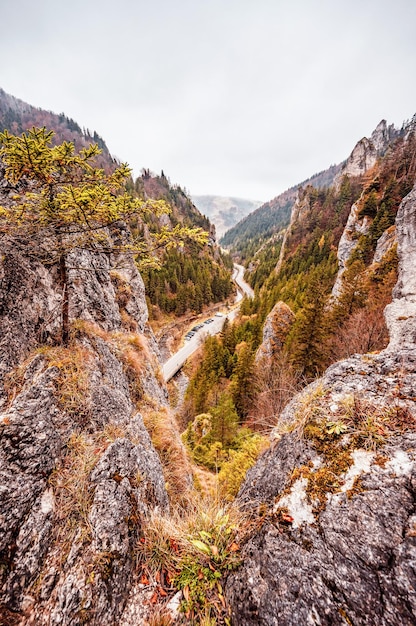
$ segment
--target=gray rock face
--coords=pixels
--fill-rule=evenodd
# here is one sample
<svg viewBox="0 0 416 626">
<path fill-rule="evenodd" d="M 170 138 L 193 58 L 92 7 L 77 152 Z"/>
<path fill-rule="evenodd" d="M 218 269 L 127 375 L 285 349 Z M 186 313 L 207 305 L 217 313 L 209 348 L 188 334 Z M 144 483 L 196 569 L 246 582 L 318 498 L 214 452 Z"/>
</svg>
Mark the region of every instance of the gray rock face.
<svg viewBox="0 0 416 626">
<path fill-rule="evenodd" d="M 309 386 L 287 406 L 273 435 L 272 446 L 249 472 L 238 497 L 242 507 L 255 517 L 259 511 L 258 529 L 243 547 L 241 568 L 228 579 L 226 594 L 232 609 L 233 623 L 240 625 L 352 624 L 373 626 L 410 625 L 416 622 L 416 353 L 416 285 L 414 277 L 416 262 L 416 186 L 401 204 L 397 218 L 399 277 L 392 304 L 386 309 L 391 341 L 382 353 L 354 357 L 331 366 L 320 380 Z"/>
<path fill-rule="evenodd" d="M 386 149 L 394 138 L 397 137 L 398 133 L 393 124 L 388 126 L 386 120 L 382 119 L 379 123 L 373 132 L 371 136 L 371 140 L 376 150 L 380 155 L 384 153 Z"/>
<path fill-rule="evenodd" d="M 285 340 L 295 320 L 295 315 L 288 305 L 281 301 L 276 303 L 272 310 L 267 317 L 263 329 L 263 340 L 256 354 L 256 360 L 257 362 L 263 358 L 271 358 L 276 355 L 278 355 L 282 348 Z"/>
<path fill-rule="evenodd" d="M 409 625 L 414 623 L 416 612 L 415 575 L 414 567 L 416 552 L 414 504 L 416 474 L 414 468 L 416 438 L 412 436 L 395 441 L 391 447 L 396 451 L 411 448 L 413 467 L 409 472 L 374 465 L 362 481 L 363 492 L 349 499 L 345 496 L 330 502 L 313 524 L 303 524 L 301 528 L 282 522 L 265 522 L 261 530 L 246 546 L 243 553 L 244 565 L 229 581 L 227 594 L 233 608 L 234 623 L 239 625 L 264 624 L 272 625 L 325 624 Z"/>
<path fill-rule="evenodd" d="M 365 137 L 358 141 L 351 154 L 348 158 L 339 174 L 336 176 L 335 183 L 338 186 L 344 176 L 361 176 L 374 166 L 378 157 L 383 155 L 389 145 L 394 138 L 398 136 L 398 132 L 392 124 L 388 126 L 385 120 L 381 120 L 371 135 L 370 139 Z"/>
<path fill-rule="evenodd" d="M 366 216 L 360 220 L 358 216 L 359 210 L 357 205 L 353 204 L 344 230 L 338 245 L 337 253 L 339 269 L 332 291 L 333 298 L 337 298 L 340 294 L 342 286 L 342 277 L 351 254 L 357 245 L 359 235 L 365 234 L 368 232 L 370 225 L 370 219 Z"/>
<path fill-rule="evenodd" d="M 3 390 L 4 376 L 20 362 L 24 360 L 31 349 L 41 341 L 58 334 L 60 327 L 60 318 L 59 313 L 62 303 L 62 296 L 56 273 L 47 269 L 38 261 L 23 256 L 9 244 L 0 240 L 0 400 L 0 407 L 4 405 L 5 399 Z"/>
<path fill-rule="evenodd" d="M 395 226 L 392 226 L 386 230 L 379 239 L 377 243 L 376 248 L 373 259 L 374 264 L 381 262 L 383 258 L 393 247 L 396 243 L 396 235 Z"/>
<path fill-rule="evenodd" d="M 308 195 L 305 190 L 300 188 L 297 193 L 295 201 L 292 208 L 290 223 L 284 233 L 278 261 L 276 265 L 275 272 L 278 273 L 281 269 L 286 249 L 287 239 L 292 229 L 297 222 L 305 218 L 310 210 L 310 201 Z"/>
<path fill-rule="evenodd" d="M 132 260 L 84 251 L 72 251 L 67 260 L 70 321 L 76 335 L 68 348 L 56 345 L 61 329 L 62 291 L 57 270 L 2 242 L 0 261 L 0 380 L 2 403 L 0 417 L 0 623 L 37 626 L 119 624 L 124 610 L 133 615 L 148 613 L 143 608 L 148 598 L 138 584 L 134 553 L 144 519 L 155 509 L 165 513 L 169 507 L 162 466 L 136 406 L 144 396 L 155 407 L 166 407 L 166 392 L 158 372 L 158 357 L 153 335 L 147 328 L 147 311 L 142 280 Z"/>
<path fill-rule="evenodd" d="M 375 165 L 378 155 L 378 153 L 372 141 L 365 137 L 357 143 L 348 159 L 342 174 L 350 176 L 360 176 L 364 174 Z"/>
</svg>

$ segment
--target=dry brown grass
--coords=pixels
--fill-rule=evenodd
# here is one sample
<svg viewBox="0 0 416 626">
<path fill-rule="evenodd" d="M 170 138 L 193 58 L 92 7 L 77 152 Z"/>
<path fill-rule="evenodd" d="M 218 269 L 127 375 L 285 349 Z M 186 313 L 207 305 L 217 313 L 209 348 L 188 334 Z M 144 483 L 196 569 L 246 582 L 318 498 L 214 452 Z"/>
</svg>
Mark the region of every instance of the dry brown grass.
<svg viewBox="0 0 416 626">
<path fill-rule="evenodd" d="M 185 449 L 179 436 L 177 425 L 169 410 L 163 408 L 156 411 L 150 411 L 143 414 L 144 423 L 150 435 L 153 444 L 159 455 L 164 471 L 166 486 L 172 505 L 187 503 L 192 486 L 192 472 L 189 460 Z"/>
<path fill-rule="evenodd" d="M 227 624 L 229 612 L 226 606 L 223 589 L 227 574 L 239 564 L 240 541 L 243 533 L 249 530 L 249 521 L 235 506 L 226 505 L 214 497 L 205 498 L 195 497 L 186 510 L 179 509 L 169 516 L 163 516 L 153 513 L 144 528 L 144 536 L 138 541 L 136 553 L 138 562 L 146 578 L 167 584 L 167 599 L 178 590 L 182 590 L 183 594 L 181 609 L 185 615 L 186 623 L 193 624 L 218 625 Z"/>
<path fill-rule="evenodd" d="M 59 371 L 59 375 L 57 381 L 57 400 L 62 409 L 83 426 L 90 416 L 89 395 L 90 388 L 89 381 L 89 372 L 92 361 L 92 356 L 88 349 L 78 344 L 67 347 L 42 348 L 38 351 L 43 354 L 47 361 L 49 367 L 56 367 Z"/>
<path fill-rule="evenodd" d="M 67 450 L 65 455 L 49 477 L 49 485 L 53 488 L 55 503 L 57 524 L 56 529 L 56 541 L 64 547 L 61 553 L 65 554 L 65 547 L 69 547 L 76 533 L 80 533 L 83 540 L 90 540 L 90 526 L 88 518 L 93 498 L 93 490 L 90 480 L 91 473 L 98 461 L 109 445 L 117 439 L 125 436 L 125 429 L 119 425 L 109 423 L 104 429 L 91 435 L 83 433 L 72 433 L 66 445 Z"/>
<path fill-rule="evenodd" d="M 28 367 L 33 360 L 34 356 L 30 355 L 27 359 L 17 366 L 7 374 L 4 378 L 4 389 L 7 395 L 7 400 L 8 406 L 11 405 L 17 395 L 21 392 L 24 385 L 26 371 Z"/>
</svg>

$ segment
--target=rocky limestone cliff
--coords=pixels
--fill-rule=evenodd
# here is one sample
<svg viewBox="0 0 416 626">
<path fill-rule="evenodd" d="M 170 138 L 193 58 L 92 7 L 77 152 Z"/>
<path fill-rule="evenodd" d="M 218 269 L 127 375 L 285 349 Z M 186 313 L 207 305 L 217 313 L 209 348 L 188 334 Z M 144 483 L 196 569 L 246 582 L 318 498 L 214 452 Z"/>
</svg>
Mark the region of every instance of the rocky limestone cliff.
<svg viewBox="0 0 416 626">
<path fill-rule="evenodd" d="M 226 592 L 235 624 L 244 625 L 352 624 L 381 626 L 414 624 L 416 620 L 416 282 L 414 268 L 416 264 L 416 186 L 401 204 L 396 221 L 399 262 L 399 279 L 386 315 L 390 336 L 389 346 L 378 354 L 356 355 L 329 368 L 321 379 L 306 388 L 285 409 L 273 434 L 272 446 L 249 472 L 238 496 L 239 503 L 253 518 L 253 530 L 242 551 L 242 566 L 229 577 Z"/>
<path fill-rule="evenodd" d="M 142 410 L 166 410 L 166 393 L 159 370 L 156 344 L 148 327 L 143 283 L 132 259 L 88 251 L 72 251 L 67 260 L 71 339 L 67 348 L 59 344 L 62 303 L 62 290 L 56 266 L 25 254 L 23 241 L 20 249 L 3 238 L 1 242 L 0 281 L 0 369 L 1 391 L 0 436 L 0 546 L 1 624 L 14 625 L 137 625 L 150 609 L 147 602 L 150 591 L 140 584 L 135 559 L 135 549 L 144 519 L 154 510 L 166 512 L 169 506 L 162 466 L 143 422 Z M 124 237 L 121 224 L 114 237 Z"/>
<path fill-rule="evenodd" d="M 405 125 L 401 131 L 395 130 L 393 126 L 388 126 L 383 119 L 372 134 L 370 140 L 363 139 L 357 145 L 337 180 L 338 186 L 344 175 L 355 176 L 362 176 L 367 173 L 367 177 L 363 178 L 364 186 L 360 199 L 352 205 L 348 220 L 340 240 L 337 252 L 339 269 L 332 292 L 334 299 L 338 298 L 341 292 L 343 275 L 352 254 L 359 244 L 361 236 L 370 234 L 373 223 L 377 217 L 377 212 L 387 205 L 391 208 L 397 208 L 399 200 L 389 198 L 389 186 L 393 172 L 399 168 L 399 163 L 403 161 L 403 152 L 412 153 L 415 136 L 415 123 L 414 119 Z M 391 251 L 396 242 L 394 228 L 390 226 L 385 232 L 379 235 L 372 263 L 380 263 L 385 255 Z M 366 210 L 366 205 L 372 198 L 377 203 L 380 196 L 380 206 L 374 214 Z M 362 153 L 364 144 L 369 146 L 367 156 L 361 160 L 358 155 Z M 402 143 L 395 147 L 394 138 L 402 137 Z M 411 167 L 406 166 L 408 175 L 412 186 Z M 401 174 L 402 178 L 398 183 L 405 187 L 402 170 Z M 388 173 L 389 161 L 395 164 Z M 380 190 L 380 177 L 385 179 Z M 384 160 L 377 161 L 382 155 L 387 155 Z"/>
<path fill-rule="evenodd" d="M 293 230 L 296 224 L 306 216 L 310 210 L 310 199 L 307 193 L 301 186 L 297 192 L 295 200 L 291 211 L 290 222 L 284 233 L 278 261 L 276 265 L 275 272 L 277 273 L 281 270 L 286 250 L 287 239 Z"/>
<path fill-rule="evenodd" d="M 342 278 L 352 253 L 357 245 L 358 237 L 368 232 L 371 222 L 368 216 L 359 217 L 359 207 L 357 203 L 353 203 L 346 225 L 338 245 L 337 251 L 338 265 L 339 269 L 337 275 L 332 291 L 333 298 L 337 298 L 340 294 L 342 287 Z"/>
<path fill-rule="evenodd" d="M 335 179 L 335 184 L 339 186 L 344 175 L 356 177 L 362 176 L 375 165 L 378 158 L 382 156 L 394 138 L 398 136 L 399 132 L 395 129 L 393 124 L 388 126 L 386 120 L 381 120 L 371 135 L 370 139 L 363 137 L 355 146 L 353 150 Z"/>
<path fill-rule="evenodd" d="M 279 356 L 290 329 L 295 320 L 295 315 L 288 305 L 279 300 L 267 317 L 263 327 L 263 335 L 262 342 L 256 353 L 256 362 L 258 363 L 263 359 L 271 359 Z"/>
</svg>

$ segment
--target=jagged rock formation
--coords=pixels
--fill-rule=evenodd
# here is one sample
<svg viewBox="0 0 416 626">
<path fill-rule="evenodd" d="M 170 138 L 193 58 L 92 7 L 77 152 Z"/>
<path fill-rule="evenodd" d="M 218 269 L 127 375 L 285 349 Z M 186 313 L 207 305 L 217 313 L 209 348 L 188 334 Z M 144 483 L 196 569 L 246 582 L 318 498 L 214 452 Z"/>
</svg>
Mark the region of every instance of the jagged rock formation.
<svg viewBox="0 0 416 626">
<path fill-rule="evenodd" d="M 303 188 L 299 188 L 291 213 L 289 226 L 285 229 L 278 261 L 276 265 L 275 272 L 277 273 L 281 270 L 286 250 L 286 246 L 288 237 L 299 220 L 303 219 L 310 209 L 310 204 L 308 195 Z"/>
<path fill-rule="evenodd" d="M 268 359 L 278 356 L 283 346 L 291 327 L 295 320 L 295 315 L 288 305 L 279 300 L 267 317 L 263 327 L 263 337 L 262 342 L 256 354 L 256 363 L 265 358 Z"/>
<path fill-rule="evenodd" d="M 375 165 L 378 158 L 383 154 L 394 138 L 398 136 L 399 132 L 395 128 L 393 124 L 388 126 L 386 120 L 381 120 L 371 135 L 370 139 L 365 137 L 358 141 L 349 157 L 336 177 L 335 184 L 339 184 L 342 179 L 345 175 L 355 177 L 362 176 Z"/>
<path fill-rule="evenodd" d="M 362 210 L 369 196 L 367 185 L 369 183 L 369 189 L 377 190 L 379 170 L 383 167 L 378 157 L 386 154 L 392 157 L 394 153 L 396 161 L 400 159 L 400 148 L 395 154 L 394 149 L 394 140 L 401 136 L 403 137 L 403 147 L 409 146 L 414 141 L 415 126 L 414 119 L 405 125 L 401 131 L 396 130 L 393 125 L 388 126 L 383 119 L 373 133 L 370 140 L 364 138 L 357 144 L 338 177 L 336 183 L 339 187 L 342 179 L 345 175 L 363 177 L 364 186 L 362 196 L 352 205 L 348 220 L 339 243 L 337 252 L 339 269 L 332 292 L 333 297 L 337 299 L 340 295 L 342 288 L 342 278 L 352 254 L 359 244 L 360 236 L 367 235 L 370 231 L 374 217 Z M 395 244 L 395 237 L 394 228 L 390 227 L 386 232 L 382 233 L 377 243 L 372 263 L 379 263 Z"/>
<path fill-rule="evenodd" d="M 371 222 L 367 215 L 362 218 L 359 217 L 359 207 L 357 203 L 353 203 L 348 219 L 348 220 L 338 245 L 337 253 L 339 268 L 337 276 L 332 291 L 333 298 L 338 298 L 342 288 L 342 277 L 344 273 L 352 252 L 357 244 L 358 236 L 367 233 Z"/>
<path fill-rule="evenodd" d="M 308 387 L 287 406 L 275 431 L 273 445 L 249 472 L 238 497 L 242 507 L 258 514 L 257 529 L 244 545 L 241 568 L 229 578 L 226 593 L 236 625 L 346 624 L 384 626 L 414 624 L 416 619 L 416 509 L 416 283 L 414 271 L 416 259 L 416 186 L 401 204 L 396 221 L 399 262 L 399 279 L 386 315 L 390 336 L 389 346 L 380 353 L 354 357 L 331 366 L 322 378 Z"/>
<path fill-rule="evenodd" d="M 143 520 L 155 509 L 166 512 L 169 506 L 162 466 L 145 427 L 139 407 L 166 410 L 166 393 L 158 368 L 158 356 L 154 339 L 148 328 L 143 283 L 132 259 L 88 251 L 74 251 L 69 254 L 67 282 L 72 339 L 68 347 L 59 345 L 62 302 L 62 288 L 56 266 L 25 254 L 23 242 L 20 250 L 4 238 L 1 242 L 0 285 L 0 369 L 2 411 L 0 415 L 0 514 L 1 594 L 0 623 L 9 625 L 106 624 L 138 624 L 148 610 L 144 602 L 150 592 L 139 585 L 134 553 Z M 123 236 L 122 229 L 113 236 Z"/>
</svg>

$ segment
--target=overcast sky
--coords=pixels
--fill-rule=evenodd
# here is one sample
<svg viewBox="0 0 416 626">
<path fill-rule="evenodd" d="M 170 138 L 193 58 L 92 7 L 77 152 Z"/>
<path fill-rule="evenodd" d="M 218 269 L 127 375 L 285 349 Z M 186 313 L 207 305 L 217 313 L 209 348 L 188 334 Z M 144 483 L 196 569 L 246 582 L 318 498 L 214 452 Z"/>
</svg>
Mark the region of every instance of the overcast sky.
<svg viewBox="0 0 416 626">
<path fill-rule="evenodd" d="M 129 163 L 137 176 L 143 166 L 165 174 L 193 194 L 220 194 L 265 201 L 309 176 L 347 157 L 358 139 L 370 134 L 382 117 L 398 126 L 416 112 L 416 0 L 15 0 L 0 0 L 0 88 L 29 103 L 74 118 L 80 125 L 97 131 L 105 140 L 112 154 Z"/>
</svg>

